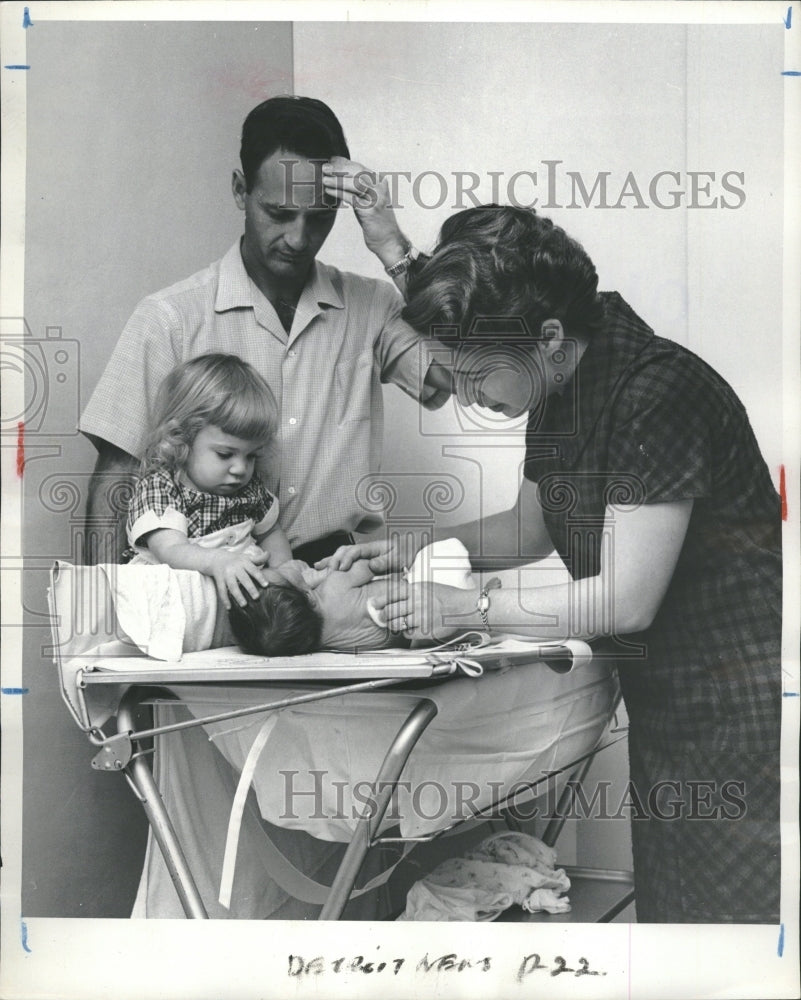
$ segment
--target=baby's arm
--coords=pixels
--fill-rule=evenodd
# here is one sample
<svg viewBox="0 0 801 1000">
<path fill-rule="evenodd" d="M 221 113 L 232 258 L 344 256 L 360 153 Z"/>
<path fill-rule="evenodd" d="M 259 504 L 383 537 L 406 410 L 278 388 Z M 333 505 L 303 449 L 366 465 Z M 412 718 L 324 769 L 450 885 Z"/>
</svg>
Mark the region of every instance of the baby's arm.
<svg viewBox="0 0 801 1000">
<path fill-rule="evenodd" d="M 268 566 L 275 567 L 292 559 L 292 552 L 286 535 L 282 528 L 277 523 L 268 533 L 257 538 L 258 546 L 268 555 Z"/>
<path fill-rule="evenodd" d="M 255 600 L 259 595 L 259 588 L 268 585 L 262 573 L 257 559 L 243 553 L 230 552 L 225 549 L 213 549 L 191 544 L 186 535 L 176 529 L 160 528 L 152 531 L 138 540 L 139 545 L 146 541 L 148 549 L 159 561 L 177 569 L 196 570 L 214 578 L 220 600 L 226 609 L 230 608 L 229 592 L 242 607 L 247 603 L 242 591 L 243 587 Z"/>
</svg>

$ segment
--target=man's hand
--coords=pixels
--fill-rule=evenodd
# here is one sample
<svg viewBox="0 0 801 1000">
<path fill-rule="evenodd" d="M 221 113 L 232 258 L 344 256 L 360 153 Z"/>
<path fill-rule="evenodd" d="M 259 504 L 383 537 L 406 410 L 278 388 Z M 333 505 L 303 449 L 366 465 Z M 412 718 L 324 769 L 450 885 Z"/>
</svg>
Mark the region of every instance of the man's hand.
<svg viewBox="0 0 801 1000">
<path fill-rule="evenodd" d="M 357 162 L 336 156 L 323 165 L 323 186 L 328 193 L 336 196 L 352 207 L 362 229 L 366 245 L 370 251 L 377 255 L 385 267 L 395 264 L 407 251 L 408 243 L 398 225 L 391 202 L 388 179 L 379 180 L 377 173 Z"/>
<path fill-rule="evenodd" d="M 475 614 L 479 590 L 466 590 L 435 584 L 407 585 L 405 594 L 396 587 L 388 589 L 385 597 L 375 597 L 372 604 L 385 620 L 391 632 L 401 632 L 409 638 L 440 641 L 470 627 L 468 620 L 463 624 L 453 621 L 454 616 L 468 618 Z"/>
</svg>

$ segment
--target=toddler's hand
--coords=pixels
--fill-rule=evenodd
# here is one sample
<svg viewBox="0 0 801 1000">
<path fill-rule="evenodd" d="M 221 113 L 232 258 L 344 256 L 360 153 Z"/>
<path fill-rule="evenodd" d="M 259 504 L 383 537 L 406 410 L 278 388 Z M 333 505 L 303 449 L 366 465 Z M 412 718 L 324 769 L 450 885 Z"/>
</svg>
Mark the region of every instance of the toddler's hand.
<svg viewBox="0 0 801 1000">
<path fill-rule="evenodd" d="M 254 600 L 259 596 L 260 588 L 267 586 L 268 582 L 261 570 L 261 565 L 267 558 L 267 552 L 256 553 L 251 551 L 235 553 L 219 550 L 214 553 L 213 571 L 212 573 L 220 600 L 226 609 L 230 609 L 230 596 L 242 607 L 247 603 L 243 588 Z"/>
</svg>

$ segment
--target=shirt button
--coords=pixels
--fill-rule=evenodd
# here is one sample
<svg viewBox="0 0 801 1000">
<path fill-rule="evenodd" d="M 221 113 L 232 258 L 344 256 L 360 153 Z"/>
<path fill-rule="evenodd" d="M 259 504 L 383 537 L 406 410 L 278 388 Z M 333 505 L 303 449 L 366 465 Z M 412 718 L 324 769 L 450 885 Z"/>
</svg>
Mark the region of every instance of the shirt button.
<svg viewBox="0 0 801 1000">
<path fill-rule="evenodd" d="M 294 350 L 289 350 L 287 353 L 289 358 L 295 358 L 296 356 L 296 351 Z"/>
<path fill-rule="evenodd" d="M 294 486 L 290 486 L 287 491 L 290 495 L 294 495 L 296 493 L 296 489 Z"/>
<path fill-rule="evenodd" d="M 288 420 L 289 424 L 293 426 L 297 424 L 297 418 L 292 417 Z"/>
</svg>

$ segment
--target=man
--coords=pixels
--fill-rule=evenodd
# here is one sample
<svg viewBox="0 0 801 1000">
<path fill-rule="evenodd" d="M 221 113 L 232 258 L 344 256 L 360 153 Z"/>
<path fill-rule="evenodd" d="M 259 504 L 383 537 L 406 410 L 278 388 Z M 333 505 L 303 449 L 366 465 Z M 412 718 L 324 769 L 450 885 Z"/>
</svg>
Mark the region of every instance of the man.
<svg viewBox="0 0 801 1000">
<path fill-rule="evenodd" d="M 281 410 L 276 438 L 263 459 L 263 479 L 280 501 L 281 522 L 297 557 L 311 563 L 329 554 L 355 530 L 370 531 L 381 519 L 359 507 L 356 488 L 361 479 L 379 468 L 382 437 L 381 381 L 392 381 L 427 407 L 441 406 L 450 390 L 450 375 L 442 366 L 421 361 L 420 337 L 400 319 L 402 301 L 390 284 L 338 271 L 315 260 L 343 202 L 353 205 L 366 242 L 401 288 L 414 253 L 397 226 L 389 201 L 386 180 L 379 185 L 350 155 L 340 123 L 325 103 L 305 97 L 276 97 L 253 108 L 242 127 L 241 168 L 233 171 L 232 188 L 236 205 L 244 214 L 244 235 L 221 260 L 183 281 L 142 300 L 127 325 L 78 425 L 98 449 L 87 511 L 87 561 L 117 561 L 123 546 L 120 512 L 112 509 L 119 482 L 135 473 L 155 392 L 164 376 L 179 362 L 208 351 L 233 352 L 254 365 L 270 384 Z M 97 527 L 116 524 L 116 538 L 103 541 Z"/>
</svg>

